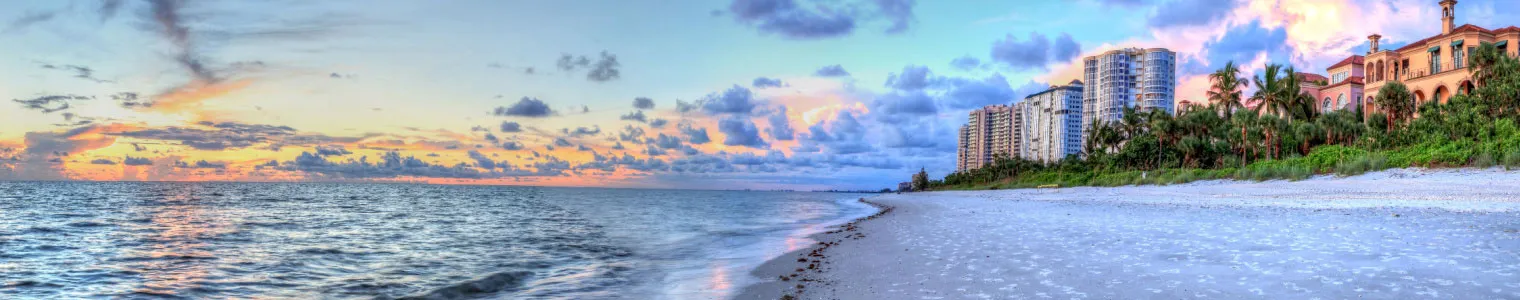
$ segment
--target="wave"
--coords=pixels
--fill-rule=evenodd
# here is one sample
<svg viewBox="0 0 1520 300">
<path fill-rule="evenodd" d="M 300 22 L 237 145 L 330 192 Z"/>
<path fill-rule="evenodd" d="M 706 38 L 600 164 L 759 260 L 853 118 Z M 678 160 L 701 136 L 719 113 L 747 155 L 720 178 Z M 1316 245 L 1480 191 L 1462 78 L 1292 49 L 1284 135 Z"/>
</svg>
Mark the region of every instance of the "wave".
<svg viewBox="0 0 1520 300">
<path fill-rule="evenodd" d="M 394 299 L 401 300 L 416 299 L 437 300 L 475 298 L 483 294 L 495 293 L 512 288 L 519 287 L 529 278 L 533 276 L 533 272 L 521 271 L 495 273 L 485 277 L 468 281 L 437 289 L 421 294 L 395 298 L 381 297 L 376 299 Z"/>
<path fill-rule="evenodd" d="M 71 227 L 97 227 L 112 226 L 112 224 L 105 223 L 93 221 L 78 221 L 66 224 Z"/>
</svg>

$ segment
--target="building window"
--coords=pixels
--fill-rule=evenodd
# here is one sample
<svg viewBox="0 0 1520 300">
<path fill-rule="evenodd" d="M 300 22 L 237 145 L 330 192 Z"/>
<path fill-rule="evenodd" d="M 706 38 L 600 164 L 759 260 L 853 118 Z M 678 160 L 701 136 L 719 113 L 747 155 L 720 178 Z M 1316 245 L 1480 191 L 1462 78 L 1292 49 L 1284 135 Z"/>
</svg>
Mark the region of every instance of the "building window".
<svg viewBox="0 0 1520 300">
<path fill-rule="evenodd" d="M 1460 48 L 1455 48 L 1454 46 L 1453 53 L 1453 58 L 1454 68 L 1459 69 L 1464 67 L 1464 51 Z"/>
<path fill-rule="evenodd" d="M 1431 61 L 1429 71 L 1426 75 L 1435 74 L 1440 72 L 1440 56 L 1438 51 L 1430 52 L 1431 56 Z"/>
<path fill-rule="evenodd" d="M 1335 108 L 1337 108 L 1342 107 L 1345 103 L 1345 94 L 1340 94 L 1337 98 L 1336 102 L 1335 103 Z"/>
</svg>

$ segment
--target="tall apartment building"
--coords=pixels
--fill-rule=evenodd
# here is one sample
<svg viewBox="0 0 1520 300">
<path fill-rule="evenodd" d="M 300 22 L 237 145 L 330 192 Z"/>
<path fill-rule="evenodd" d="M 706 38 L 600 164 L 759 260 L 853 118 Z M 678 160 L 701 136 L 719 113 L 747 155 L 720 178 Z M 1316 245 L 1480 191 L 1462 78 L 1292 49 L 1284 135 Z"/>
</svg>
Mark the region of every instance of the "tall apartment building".
<svg viewBox="0 0 1520 300">
<path fill-rule="evenodd" d="M 959 139 L 957 170 L 967 170 L 976 169 L 993 162 L 997 155 L 1012 155 L 1016 153 L 1018 129 L 1014 123 L 1017 113 L 1010 105 L 992 105 L 971 111 L 968 115 L 968 124 L 961 126 Z"/>
<path fill-rule="evenodd" d="M 1054 86 L 1047 90 L 1027 96 L 1020 104 L 1023 111 L 1021 121 L 1023 127 L 1021 139 L 1023 143 L 1020 156 L 1026 159 L 1043 162 L 1056 162 L 1070 155 L 1080 154 L 1082 143 L 1081 127 L 1082 123 L 1084 84 L 1075 80 L 1064 86 Z"/>
<path fill-rule="evenodd" d="M 1109 51 L 1099 55 L 1084 58 L 1084 73 L 1083 78 L 1086 84 L 1083 90 L 1082 105 L 1081 138 L 1084 142 L 1090 124 L 1097 122 L 1112 122 L 1122 119 L 1123 108 L 1132 106 L 1142 110 L 1162 109 L 1169 113 L 1175 113 L 1174 107 L 1176 82 L 1176 53 L 1164 48 L 1130 48 Z"/>
<path fill-rule="evenodd" d="M 1383 37 L 1375 33 L 1369 36 L 1370 51 L 1360 62 L 1365 73 L 1363 80 L 1365 84 L 1360 93 L 1349 94 L 1354 100 L 1358 94 L 1366 114 L 1380 112 L 1374 100 L 1379 90 L 1389 82 L 1402 82 L 1414 96 L 1418 104 L 1434 101 L 1446 102 L 1454 94 L 1467 92 L 1475 88 L 1466 60 L 1482 42 L 1494 44 L 1506 56 L 1520 56 L 1520 28 L 1513 26 L 1492 30 L 1469 24 L 1455 27 L 1456 0 L 1440 0 L 1442 25 L 1440 33 L 1417 41 L 1396 49 L 1379 49 L 1379 40 Z"/>
<path fill-rule="evenodd" d="M 962 171 L 978 169 L 993 162 L 998 156 L 1015 157 L 1044 162 L 1054 162 L 1071 155 L 1080 153 L 1081 141 L 1080 133 L 1083 83 L 1074 80 L 1067 86 L 1053 86 L 1049 89 L 1026 97 L 1023 101 L 1008 105 L 992 105 L 971 111 L 968 115 L 968 122 L 959 129 L 957 156 L 957 170 Z"/>
</svg>

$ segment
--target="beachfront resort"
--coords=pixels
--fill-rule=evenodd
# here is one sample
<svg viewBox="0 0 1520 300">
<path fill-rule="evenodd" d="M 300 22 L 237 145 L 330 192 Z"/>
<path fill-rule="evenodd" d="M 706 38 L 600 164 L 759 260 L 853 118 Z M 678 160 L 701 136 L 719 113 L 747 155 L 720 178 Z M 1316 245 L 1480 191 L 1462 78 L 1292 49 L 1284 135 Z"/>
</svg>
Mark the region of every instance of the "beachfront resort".
<svg viewBox="0 0 1520 300">
<path fill-rule="evenodd" d="M 1095 124 L 1109 124 L 1122 120 L 1126 107 L 1133 107 L 1135 112 L 1161 111 L 1171 115 L 1199 109 L 1212 102 L 1205 100 L 1177 100 L 1176 53 L 1165 49 L 1145 49 L 1134 48 L 1111 51 L 1084 59 L 1082 79 L 1004 104 L 993 105 L 970 111 L 967 123 L 960 128 L 957 150 L 956 172 L 974 170 L 993 163 L 997 157 L 1017 158 L 1049 164 L 1084 152 Z M 1520 51 L 1520 28 L 1512 26 L 1492 30 L 1469 24 L 1456 26 L 1456 0 L 1439 1 L 1441 24 L 1439 33 L 1394 49 L 1380 48 L 1383 36 L 1372 32 L 1368 37 L 1368 54 L 1352 55 L 1326 68 L 1325 75 L 1306 72 L 1292 72 L 1301 94 L 1312 100 L 1313 115 L 1341 111 L 1355 111 L 1364 119 L 1374 114 L 1388 112 L 1374 101 L 1380 89 L 1393 81 L 1406 86 L 1417 106 L 1431 101 L 1446 102 L 1455 94 L 1470 94 L 1475 87 L 1468 60 L 1482 43 L 1492 44 L 1504 55 L 1515 57 Z M 1254 110 L 1265 103 L 1252 97 L 1231 111 Z"/>
</svg>

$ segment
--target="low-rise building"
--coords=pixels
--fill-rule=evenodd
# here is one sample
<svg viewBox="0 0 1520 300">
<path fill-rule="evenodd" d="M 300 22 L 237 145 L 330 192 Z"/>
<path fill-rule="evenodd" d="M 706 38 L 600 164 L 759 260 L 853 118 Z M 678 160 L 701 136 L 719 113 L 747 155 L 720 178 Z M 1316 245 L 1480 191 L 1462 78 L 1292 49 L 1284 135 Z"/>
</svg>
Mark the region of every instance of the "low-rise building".
<svg viewBox="0 0 1520 300">
<path fill-rule="evenodd" d="M 1369 52 L 1364 59 L 1366 72 L 1361 100 L 1365 115 L 1380 111 L 1374 100 L 1379 90 L 1390 82 L 1402 82 L 1414 96 L 1418 104 L 1434 101 L 1446 102 L 1454 93 L 1466 93 L 1474 88 L 1466 60 L 1481 43 L 1492 43 L 1506 55 L 1517 56 L 1520 40 L 1520 28 L 1513 26 L 1492 30 L 1469 24 L 1455 27 L 1456 0 L 1440 1 L 1442 25 L 1440 33 L 1417 41 L 1396 49 L 1379 49 L 1379 42 L 1382 36 L 1374 33 L 1368 37 L 1370 43 Z"/>
</svg>

